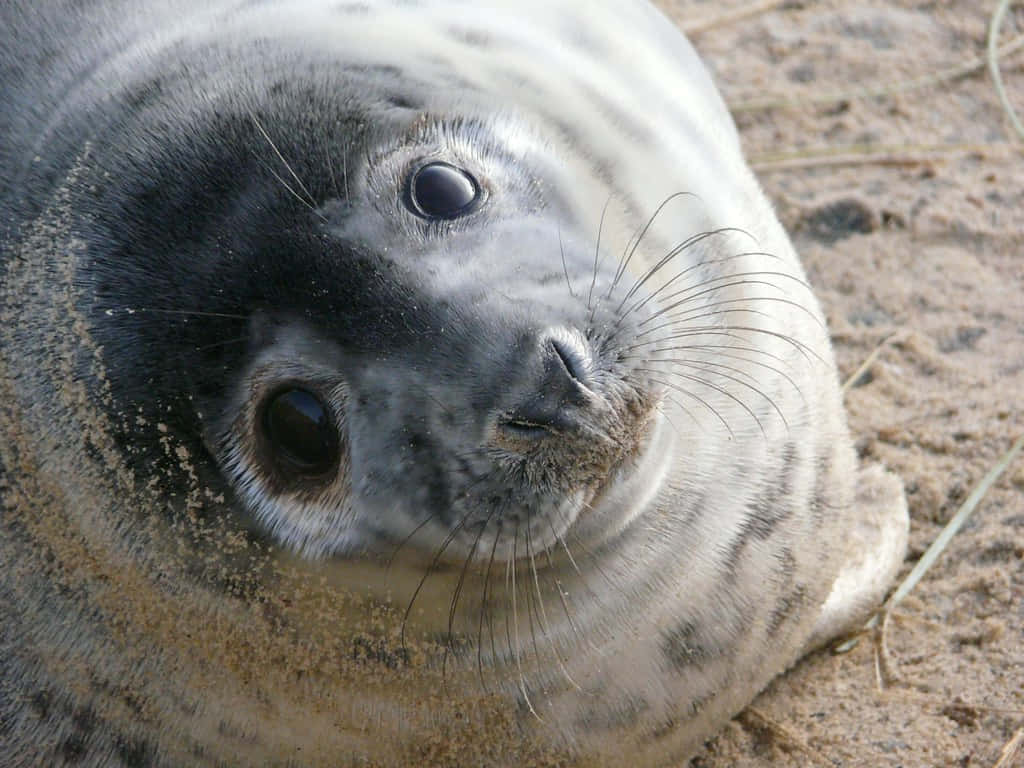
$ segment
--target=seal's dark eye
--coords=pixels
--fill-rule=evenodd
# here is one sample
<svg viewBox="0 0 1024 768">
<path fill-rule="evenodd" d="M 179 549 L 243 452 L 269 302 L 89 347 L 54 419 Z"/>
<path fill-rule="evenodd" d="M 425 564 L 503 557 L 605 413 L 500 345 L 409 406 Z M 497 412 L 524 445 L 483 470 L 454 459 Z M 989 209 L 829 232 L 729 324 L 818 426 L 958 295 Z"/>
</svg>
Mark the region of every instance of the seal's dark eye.
<svg viewBox="0 0 1024 768">
<path fill-rule="evenodd" d="M 275 459 L 283 462 L 299 472 L 312 475 L 324 473 L 334 465 L 339 456 L 339 437 L 325 406 L 315 395 L 299 387 L 280 391 L 272 396 L 265 406 L 262 426 Z"/>
<path fill-rule="evenodd" d="M 414 211 L 423 217 L 438 219 L 453 219 L 472 211 L 479 202 L 481 195 L 479 187 L 474 179 L 466 172 L 446 163 L 432 162 L 421 167 L 415 172 L 410 181 L 408 193 L 409 201 Z"/>
</svg>

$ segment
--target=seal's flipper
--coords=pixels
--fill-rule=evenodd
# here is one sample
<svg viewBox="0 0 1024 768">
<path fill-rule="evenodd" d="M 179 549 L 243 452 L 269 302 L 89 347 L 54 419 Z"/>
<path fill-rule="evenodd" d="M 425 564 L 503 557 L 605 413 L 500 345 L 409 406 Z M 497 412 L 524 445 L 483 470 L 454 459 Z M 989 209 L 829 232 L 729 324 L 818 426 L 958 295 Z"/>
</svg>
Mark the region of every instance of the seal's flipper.
<svg viewBox="0 0 1024 768">
<path fill-rule="evenodd" d="M 858 623 L 865 620 L 873 609 L 880 606 L 902 563 L 906 551 L 909 522 L 906 501 L 901 480 L 878 464 L 859 470 L 857 481 L 855 503 L 859 512 L 850 518 L 855 526 L 845 532 L 848 542 L 847 557 L 822 608 L 816 625 L 805 647 L 805 653 L 815 649 L 834 638 L 857 628 Z"/>
</svg>

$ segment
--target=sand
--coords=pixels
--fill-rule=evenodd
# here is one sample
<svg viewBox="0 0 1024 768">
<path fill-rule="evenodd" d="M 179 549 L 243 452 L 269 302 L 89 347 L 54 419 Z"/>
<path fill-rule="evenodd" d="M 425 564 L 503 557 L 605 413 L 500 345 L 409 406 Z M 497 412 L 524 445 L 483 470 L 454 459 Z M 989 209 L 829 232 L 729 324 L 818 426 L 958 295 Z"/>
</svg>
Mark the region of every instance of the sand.
<svg viewBox="0 0 1024 768">
<path fill-rule="evenodd" d="M 829 319 L 841 372 L 849 376 L 884 339 L 889 339 L 877 361 L 846 395 L 850 424 L 863 459 L 882 462 L 904 478 L 911 515 L 911 543 L 904 570 L 908 571 L 985 473 L 1024 431 L 1024 142 L 1015 135 L 984 67 L 957 79 L 884 96 L 815 101 L 831 94 L 899 86 L 983 57 L 994 0 L 922 0 L 794 2 L 663 0 L 662 7 L 690 33 L 736 115 L 746 152 L 794 239 Z M 889 663 L 869 636 L 845 656 L 825 650 L 804 660 L 762 694 L 691 762 L 691 768 L 734 766 L 1024 766 L 1024 755 L 1009 744 L 1024 728 L 1024 462 L 1022 455 L 1009 468 L 925 579 L 893 613 L 885 635 Z M 1024 113 L 1024 49 L 1003 58 L 1001 70 L 1011 103 Z M 1002 25 L 1001 43 L 1024 33 L 1024 3 L 1016 3 Z M 778 6 L 709 26 L 704 23 L 735 10 Z"/>
</svg>

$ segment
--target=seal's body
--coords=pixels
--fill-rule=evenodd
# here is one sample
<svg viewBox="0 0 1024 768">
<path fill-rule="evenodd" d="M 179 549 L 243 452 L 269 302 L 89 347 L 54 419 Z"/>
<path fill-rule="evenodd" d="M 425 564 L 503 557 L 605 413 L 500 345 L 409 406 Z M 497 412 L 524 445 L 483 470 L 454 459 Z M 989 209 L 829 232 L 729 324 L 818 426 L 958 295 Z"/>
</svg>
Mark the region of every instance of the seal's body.
<svg viewBox="0 0 1024 768">
<path fill-rule="evenodd" d="M 114 1 L 42 4 L 16 0 L 0 7 L 0 211 L 2 218 L 0 629 L 0 749 L 6 765 L 406 765 L 677 764 L 803 652 L 846 629 L 880 598 L 902 556 L 907 518 L 898 481 L 878 470 L 856 470 L 824 320 L 790 244 L 744 162 L 729 114 L 691 48 L 646 2 L 548 0 L 201 3 Z"/>
</svg>

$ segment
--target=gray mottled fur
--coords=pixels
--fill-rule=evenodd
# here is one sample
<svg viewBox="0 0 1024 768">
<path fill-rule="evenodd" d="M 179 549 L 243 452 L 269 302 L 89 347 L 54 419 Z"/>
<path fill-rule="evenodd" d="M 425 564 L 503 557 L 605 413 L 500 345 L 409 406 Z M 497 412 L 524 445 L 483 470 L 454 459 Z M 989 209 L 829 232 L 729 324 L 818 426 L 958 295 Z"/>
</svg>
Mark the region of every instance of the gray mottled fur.
<svg viewBox="0 0 1024 768">
<path fill-rule="evenodd" d="M 743 159 L 731 118 L 689 43 L 646 1 L 583 0 L 163 2 L 4 2 L 0 8 L 0 255 L 3 278 L 0 307 L 0 754 L 5 765 L 677 765 L 798 656 L 853 626 L 881 599 L 904 554 L 907 515 L 899 481 L 878 468 L 857 469 L 823 316 L 790 243 Z M 341 453 L 328 476 L 298 481 L 268 459 L 261 410 L 273 392 L 295 385 L 317 393 L 340 437 Z M 486 197 L 472 215 L 428 222 L 408 209 L 409 173 L 433 160 L 469 171 Z"/>
</svg>

